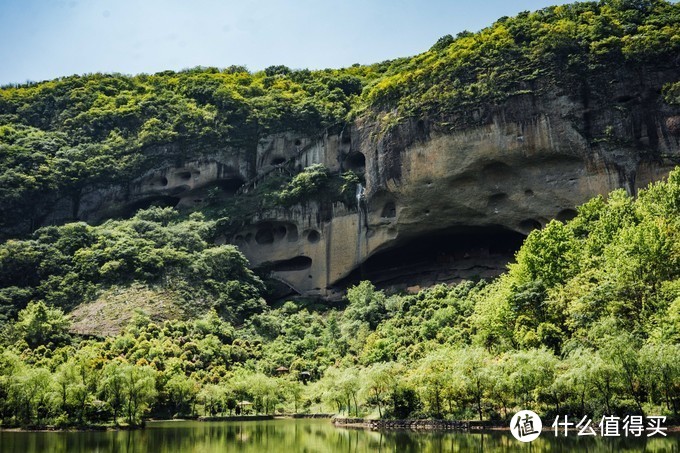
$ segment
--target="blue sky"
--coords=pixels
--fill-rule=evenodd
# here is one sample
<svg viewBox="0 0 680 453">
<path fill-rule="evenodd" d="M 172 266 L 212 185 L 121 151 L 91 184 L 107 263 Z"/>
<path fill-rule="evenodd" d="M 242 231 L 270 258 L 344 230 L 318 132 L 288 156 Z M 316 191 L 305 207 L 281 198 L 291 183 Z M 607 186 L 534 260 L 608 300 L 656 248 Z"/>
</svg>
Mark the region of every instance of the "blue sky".
<svg viewBox="0 0 680 453">
<path fill-rule="evenodd" d="M 45 80 L 59 76 L 92 72 L 151 73 L 168 69 L 177 70 L 200 65 L 223 67 L 238 63 L 256 71 L 273 64 L 284 64 L 293 68 L 313 68 L 342 67 L 357 63 L 371 63 L 418 53 L 427 49 L 441 36 L 467 30 L 474 31 L 489 25 L 497 18 L 564 2 L 557 0 L 480 0 L 474 1 L 414 0 L 355 0 L 337 1 L 313 0 L 242 0 L 236 1 L 222 0 L 0 0 L 0 84 Z"/>
</svg>

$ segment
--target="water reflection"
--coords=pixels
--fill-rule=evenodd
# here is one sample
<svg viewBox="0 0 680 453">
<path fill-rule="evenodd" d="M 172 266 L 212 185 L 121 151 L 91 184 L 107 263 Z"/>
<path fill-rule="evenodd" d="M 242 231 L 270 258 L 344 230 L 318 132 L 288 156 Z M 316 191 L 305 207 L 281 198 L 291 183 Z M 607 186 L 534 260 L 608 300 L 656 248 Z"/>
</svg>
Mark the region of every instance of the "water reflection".
<svg viewBox="0 0 680 453">
<path fill-rule="evenodd" d="M 69 453 L 102 452 L 127 453 L 207 453 L 228 451 L 249 453 L 274 452 L 345 452 L 349 453 L 372 452 L 426 453 L 481 452 L 514 452 L 518 451 L 545 452 L 625 452 L 680 453 L 680 435 L 674 433 L 667 438 L 637 439 L 613 438 L 582 438 L 574 437 L 556 439 L 549 433 L 530 444 L 520 444 L 506 432 L 488 433 L 456 433 L 374 432 L 362 430 L 335 428 L 326 420 L 276 420 L 253 422 L 175 422 L 152 423 L 143 431 L 44 433 L 0 432 L 0 452 L 36 453 L 41 452 Z"/>
</svg>

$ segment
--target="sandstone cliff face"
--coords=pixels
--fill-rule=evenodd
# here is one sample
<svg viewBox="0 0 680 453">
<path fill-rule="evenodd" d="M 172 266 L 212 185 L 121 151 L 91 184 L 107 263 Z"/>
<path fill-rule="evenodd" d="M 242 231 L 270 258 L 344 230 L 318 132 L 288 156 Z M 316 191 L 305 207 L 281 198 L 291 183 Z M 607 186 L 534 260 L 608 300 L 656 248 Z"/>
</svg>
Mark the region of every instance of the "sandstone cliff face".
<svg viewBox="0 0 680 453">
<path fill-rule="evenodd" d="M 622 187 L 631 193 L 666 175 L 680 158 L 679 133 L 673 126 L 677 113 L 659 99 L 659 89 L 674 74 L 654 73 L 639 81 L 610 79 L 606 88 L 597 87 L 597 95 L 573 97 L 557 90 L 544 89 L 540 95 L 530 93 L 511 98 L 503 105 L 478 109 L 468 114 L 472 124 L 452 127 L 457 118 L 410 118 L 382 135 L 376 122 L 357 121 L 336 137 L 327 138 L 317 146 L 313 159 L 304 153 L 298 157 L 306 163 L 321 162 L 332 168 L 363 170 L 367 184 L 358 211 L 336 206 L 331 216 L 323 219 L 315 205 L 264 214 L 235 240 L 253 263 L 273 263 L 274 275 L 299 292 L 328 295 L 337 284 L 361 277 L 399 288 L 467 278 L 494 276 L 502 272 L 526 234 L 553 219 L 568 220 L 576 214 L 575 207 L 592 197 Z M 267 241 L 258 241 L 258 233 L 272 227 L 279 234 L 267 235 Z"/>
<path fill-rule="evenodd" d="M 358 195 L 358 208 L 336 204 L 329 208 L 313 202 L 259 214 L 235 236 L 221 239 L 238 245 L 254 266 L 266 266 L 289 290 L 306 295 L 333 295 L 342 285 L 361 277 L 398 288 L 500 274 L 519 246 L 524 236 L 552 219 L 567 220 L 575 215 L 575 207 L 592 197 L 622 187 L 631 193 L 666 175 L 680 158 L 678 111 L 663 103 L 659 95 L 661 86 L 677 76 L 671 72 L 657 72 L 640 77 L 626 74 L 601 80 L 597 87 L 585 87 L 576 95 L 547 86 L 510 98 L 501 106 L 481 106 L 457 115 L 405 119 L 386 132 L 378 119 L 362 119 L 321 137 L 304 137 L 291 132 L 265 137 L 259 141 L 253 163 L 243 150 L 230 150 L 178 163 L 166 162 L 124 186 L 101 188 L 82 196 L 77 216 L 86 220 L 97 220 L 113 213 L 130 212 L 155 203 L 184 208 L 200 206 L 207 197 L 232 197 L 243 184 L 252 185 L 286 162 L 298 169 L 319 162 L 336 172 L 350 169 L 364 175 L 366 185 Z"/>
</svg>

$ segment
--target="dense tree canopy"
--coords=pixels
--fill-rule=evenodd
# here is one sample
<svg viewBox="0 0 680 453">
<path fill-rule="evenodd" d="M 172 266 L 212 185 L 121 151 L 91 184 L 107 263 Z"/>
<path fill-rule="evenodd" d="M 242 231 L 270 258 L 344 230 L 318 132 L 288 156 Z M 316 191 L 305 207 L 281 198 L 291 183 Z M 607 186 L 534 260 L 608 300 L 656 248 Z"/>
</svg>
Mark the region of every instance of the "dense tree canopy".
<svg viewBox="0 0 680 453">
<path fill-rule="evenodd" d="M 115 287 L 127 287 L 135 283 L 172 290 L 176 297 L 175 303 L 192 305 L 198 312 L 213 308 L 219 311 L 225 318 L 235 322 L 263 308 L 263 283 L 248 269 L 245 257 L 232 245 L 215 245 L 214 240 L 220 221 L 206 221 L 200 213 L 193 213 L 189 219 L 180 219 L 178 212 L 170 208 L 152 208 L 139 213 L 129 220 L 108 221 L 98 227 L 78 223 L 40 228 L 28 240 L 10 240 L 0 245 L 0 314 L 4 319 L 11 318 L 30 301 L 43 301 L 66 310 L 95 299 L 104 289 Z"/>
<path fill-rule="evenodd" d="M 21 425 L 52 423 L 62 426 L 108 421 L 133 424 L 149 413 L 156 416 L 233 414 L 239 400 L 253 402 L 252 412 L 333 412 L 362 416 L 503 419 L 518 408 L 530 408 L 548 416 L 560 413 L 591 415 L 635 413 L 664 414 L 677 421 L 680 404 L 680 240 L 680 171 L 674 171 L 665 182 L 654 183 L 633 199 L 621 190 L 579 206 L 577 217 L 566 223 L 555 221 L 530 235 L 507 273 L 495 281 L 436 286 L 414 295 L 387 295 L 366 281 L 348 290 L 347 306 L 335 308 L 300 300 L 270 307 L 254 302 L 259 282 L 243 266 L 243 258 L 232 248 L 205 245 L 205 238 L 213 223 L 197 219 L 179 223 L 170 209 L 143 210 L 131 220 L 106 223 L 99 228 L 76 224 L 39 230 L 31 241 L 6 243 L 20 253 L 4 254 L 2 272 L 9 272 L 8 257 L 46 271 L 35 280 L 21 280 L 19 274 L 5 277 L 22 286 L 6 287 L 8 294 L 23 294 L 30 303 L 4 329 L 0 351 L 0 413 L 5 423 Z M 104 338 L 84 339 L 68 332 L 69 319 L 58 309 L 46 304 L 59 300 L 39 278 L 48 278 L 56 261 L 68 267 L 71 279 L 99 292 L 104 284 L 124 285 L 129 277 L 152 282 L 160 275 L 172 275 L 170 282 L 191 282 L 213 302 L 197 320 L 152 322 L 148 316 L 139 315 L 120 333 Z M 185 272 L 171 267 L 186 254 L 192 257 Z M 239 283 L 237 292 L 217 286 L 229 279 Z M 120 247 L 144 240 L 143 246 Z M 163 249 L 172 236 L 174 248 Z"/>
</svg>

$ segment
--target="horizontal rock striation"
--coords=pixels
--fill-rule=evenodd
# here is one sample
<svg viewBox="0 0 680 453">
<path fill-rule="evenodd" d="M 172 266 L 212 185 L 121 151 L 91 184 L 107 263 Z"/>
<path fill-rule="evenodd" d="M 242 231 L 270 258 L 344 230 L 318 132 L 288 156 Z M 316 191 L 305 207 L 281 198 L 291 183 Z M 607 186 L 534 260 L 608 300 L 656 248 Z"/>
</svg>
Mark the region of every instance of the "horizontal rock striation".
<svg viewBox="0 0 680 453">
<path fill-rule="evenodd" d="M 435 283 L 496 276 L 504 270 L 526 234 L 554 219 L 567 220 L 576 215 L 575 207 L 594 196 L 620 187 L 632 193 L 667 174 L 680 161 L 680 112 L 660 98 L 661 86 L 678 78 L 676 69 L 637 74 L 605 74 L 576 90 L 566 91 L 547 81 L 497 104 L 402 119 L 388 128 L 380 121 L 385 112 L 374 112 L 316 137 L 289 132 L 262 137 L 254 150 L 228 149 L 172 162 L 160 159 L 158 165 L 128 183 L 85 189 L 76 207 L 67 200 L 56 204 L 44 222 L 54 223 L 74 212 L 79 220 L 98 221 L 113 215 L 130 215 L 139 209 L 158 204 L 191 210 L 212 201 L 239 197 L 284 167 L 296 171 L 319 162 L 335 173 L 352 170 L 365 180 L 355 206 L 312 201 L 257 213 L 236 232 L 218 239 L 236 244 L 255 267 L 263 268 L 282 285 L 282 292 L 331 297 L 348 284 L 366 278 L 396 289 L 414 289 Z"/>
</svg>

